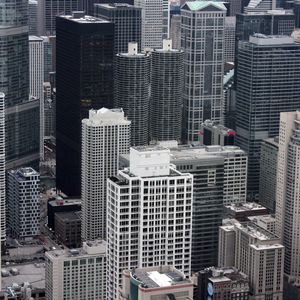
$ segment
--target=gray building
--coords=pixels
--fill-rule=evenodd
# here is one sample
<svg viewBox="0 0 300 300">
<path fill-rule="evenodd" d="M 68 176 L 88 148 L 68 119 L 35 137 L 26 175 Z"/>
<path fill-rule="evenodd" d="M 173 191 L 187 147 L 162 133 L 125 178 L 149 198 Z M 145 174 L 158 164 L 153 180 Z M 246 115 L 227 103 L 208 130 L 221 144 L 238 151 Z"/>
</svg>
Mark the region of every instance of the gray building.
<svg viewBox="0 0 300 300">
<path fill-rule="evenodd" d="M 181 141 L 182 121 L 182 96 L 183 58 L 184 54 L 182 50 L 172 49 L 172 40 L 163 40 L 163 49 L 155 49 L 152 53 L 151 91 L 150 118 L 150 139 L 155 141 L 174 140 Z"/>
<path fill-rule="evenodd" d="M 181 47 L 181 16 L 179 15 L 174 15 L 171 17 L 170 26 L 170 37 L 173 43 L 173 48 L 176 49 L 180 49 Z"/>
<path fill-rule="evenodd" d="M 278 148 L 278 138 L 271 138 L 263 140 L 261 143 L 260 164 L 259 192 L 259 203 L 266 207 L 271 211 L 269 212 L 275 214 L 276 202 L 276 190 L 277 170 Z"/>
<path fill-rule="evenodd" d="M 29 31 L 29 35 L 36 35 L 38 34 L 37 30 L 37 26 L 38 20 L 37 22 L 38 8 L 38 1 L 36 0 L 28 0 L 28 21 Z"/>
<path fill-rule="evenodd" d="M 29 99 L 29 56 L 28 33 L 28 0 L 22 0 L 17 2 L 14 0 L 8 0 L 1 4 L 2 12 L 0 15 L 0 46 L 1 50 L 0 67 L 0 91 L 5 94 L 6 122 L 6 169 L 15 168 L 24 165 L 33 165 L 38 166 L 39 158 L 39 103 L 33 99 Z"/>
<path fill-rule="evenodd" d="M 40 191 L 39 188 L 40 176 L 38 172 L 31 168 L 22 168 L 17 170 L 12 170 L 8 172 L 8 187 L 7 196 L 8 216 L 7 220 L 10 233 L 13 238 L 26 239 L 40 234 L 39 226 L 40 212 L 39 196 Z"/>
<path fill-rule="evenodd" d="M 6 198 L 5 181 L 6 177 L 5 164 L 5 94 L 0 92 L 0 231 L 1 229 L 0 234 L 1 248 L 2 250 L 6 239 Z"/>
<path fill-rule="evenodd" d="M 235 143 L 249 154 L 248 182 L 248 193 L 249 198 L 257 198 L 259 189 L 260 151 L 261 143 L 264 139 L 277 136 L 279 132 L 279 126 L 280 112 L 284 112 L 296 110 L 300 105 L 300 85 L 298 84 L 300 69 L 300 45 L 294 42 L 292 38 L 287 36 L 267 36 L 259 34 L 250 37 L 250 41 L 240 42 L 238 53 L 236 111 L 236 128 L 237 134 Z"/>
<path fill-rule="evenodd" d="M 235 56 L 235 33 L 236 21 L 236 17 L 226 17 L 225 20 L 225 41 L 224 52 L 225 50 L 224 57 L 224 62 L 234 62 Z"/>
<path fill-rule="evenodd" d="M 150 95 L 150 77 L 151 59 L 150 54 L 144 53 L 138 53 L 138 45 L 135 43 L 130 43 L 128 47 L 128 53 L 117 54 L 115 58 L 114 79 L 114 103 L 115 107 L 122 107 L 126 115 L 131 122 L 131 145 L 148 145 L 149 131 L 148 125 L 149 123 Z"/>
<path fill-rule="evenodd" d="M 183 95 L 184 107 L 183 111 L 184 115 L 184 122 L 183 127 L 184 139 L 188 142 L 199 141 L 199 132 L 201 124 L 207 119 L 219 122 L 222 118 L 224 55 L 224 30 L 225 24 L 226 8 L 223 3 L 212 1 L 195 1 L 193 2 L 187 1 L 181 9 L 182 20 L 181 29 L 181 47 L 185 50 L 184 67 L 184 90 Z"/>
<path fill-rule="evenodd" d="M 94 16 L 107 20 L 114 23 L 114 53 L 126 53 L 128 49 L 128 42 L 134 42 L 138 43 L 139 51 L 140 49 L 141 43 L 142 9 L 125 3 L 108 3 L 104 4 L 94 4 Z"/>
</svg>

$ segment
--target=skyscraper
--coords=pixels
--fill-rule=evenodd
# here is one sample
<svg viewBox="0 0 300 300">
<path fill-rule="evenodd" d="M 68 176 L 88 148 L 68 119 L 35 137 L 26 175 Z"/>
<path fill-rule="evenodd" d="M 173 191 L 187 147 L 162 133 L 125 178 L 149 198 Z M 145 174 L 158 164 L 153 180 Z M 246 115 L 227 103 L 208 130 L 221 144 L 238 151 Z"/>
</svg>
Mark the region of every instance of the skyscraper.
<svg viewBox="0 0 300 300">
<path fill-rule="evenodd" d="M 129 43 L 128 52 L 117 54 L 115 58 L 114 73 L 114 106 L 123 108 L 125 115 L 131 122 L 131 145 L 147 145 L 149 137 L 149 120 L 150 98 L 150 78 L 151 58 L 149 53 L 138 53 L 138 45 L 135 43 Z"/>
<path fill-rule="evenodd" d="M 300 199 L 299 189 L 300 187 L 300 164 L 300 111 L 280 113 L 279 146 L 278 154 L 277 175 L 276 200 L 276 229 L 286 249 L 285 254 L 285 260 L 284 273 L 292 280 L 296 283 L 300 283 L 300 273 L 299 240 L 300 242 L 298 221 L 300 216 L 298 210 Z"/>
<path fill-rule="evenodd" d="M 29 91 L 30 95 L 35 97 L 39 100 L 40 106 L 40 150 L 41 160 L 44 156 L 44 91 L 43 87 L 44 77 L 44 46 L 43 39 L 39 37 L 35 36 L 29 36 L 29 82 L 30 86 Z"/>
<path fill-rule="evenodd" d="M 38 1 L 36 0 L 28 0 L 28 21 L 29 31 L 29 35 L 36 35 L 38 34 L 37 30 L 37 26 L 38 20 L 37 21 L 38 15 Z"/>
<path fill-rule="evenodd" d="M 119 171 L 118 176 L 111 177 L 108 181 L 107 190 L 107 206 L 108 271 L 107 299 L 117 300 L 118 290 L 121 280 L 122 271 L 127 269 L 171 265 L 186 275 L 190 274 L 191 268 L 192 208 L 193 178 L 191 174 L 178 172 L 170 166 L 170 155 L 169 150 L 161 147 L 136 147 L 130 149 L 130 168 Z"/>
<path fill-rule="evenodd" d="M 203 122 L 207 119 L 214 121 L 222 120 L 223 85 L 224 41 L 224 32 L 226 9 L 223 3 L 212 1 L 196 1 L 192 2 L 188 1 L 183 6 L 181 10 L 182 20 L 181 45 L 185 52 L 184 67 L 184 90 L 183 94 L 184 106 L 184 122 L 183 126 L 184 138 L 187 142 L 199 141 L 199 131 Z"/>
<path fill-rule="evenodd" d="M 87 117 L 90 109 L 98 109 L 104 107 L 110 108 L 113 107 L 113 73 L 112 69 L 113 55 L 113 43 L 114 27 L 113 23 L 100 19 L 84 15 L 84 13 L 78 12 L 70 16 L 65 16 L 57 18 L 56 71 L 56 123 L 57 167 L 56 171 L 57 187 L 68 195 L 80 196 L 80 191 L 81 165 L 80 161 L 81 143 L 81 120 Z"/>
<path fill-rule="evenodd" d="M 250 37 L 250 42 L 244 41 L 239 43 L 237 75 L 236 116 L 236 145 L 239 146 L 248 153 L 249 157 L 248 180 L 248 190 L 250 198 L 257 197 L 259 188 L 259 170 L 260 146 L 263 139 L 277 136 L 279 132 L 279 126 L 280 112 L 293 111 L 297 109 L 300 105 L 300 86 L 298 83 L 298 74 L 300 71 L 300 45 L 294 42 L 292 38 L 287 36 L 267 36 L 259 34 Z"/>
<path fill-rule="evenodd" d="M 117 174 L 119 163 L 119 154 L 129 153 L 130 141 L 130 122 L 124 116 L 124 112 L 120 109 L 110 109 L 103 108 L 97 111 L 91 110 L 89 113 L 89 118 L 82 121 L 82 184 L 81 194 L 82 202 L 82 239 L 83 241 L 106 237 L 106 192 L 107 178 Z"/>
<path fill-rule="evenodd" d="M 225 20 L 225 35 L 224 58 L 224 62 L 234 62 L 235 54 L 235 43 L 236 17 L 226 17 Z"/>
<path fill-rule="evenodd" d="M 171 140 L 181 141 L 182 119 L 182 96 L 183 58 L 183 51 L 172 48 L 172 40 L 163 40 L 163 45 L 162 49 L 155 49 L 152 53 L 151 91 L 150 112 L 150 139 L 158 141 Z"/>
<path fill-rule="evenodd" d="M 141 43 L 142 9 L 125 3 L 119 4 L 115 3 L 113 4 L 95 4 L 95 9 L 94 16 L 107 20 L 114 23 L 115 30 L 114 33 L 114 54 L 122 53 L 126 53 L 128 49 L 128 42 L 137 42 L 140 51 Z"/>
<path fill-rule="evenodd" d="M 38 101 L 29 98 L 29 57 L 28 34 L 28 0 L 14 1 L 16 0 L 8 0 L 1 4 L 0 25 L 0 45 L 1 49 L 0 78 L 0 91 L 5 94 L 6 124 L 6 169 L 15 168 L 24 165 L 34 165 L 38 168 L 40 147 L 39 134 L 39 105 Z"/>
</svg>

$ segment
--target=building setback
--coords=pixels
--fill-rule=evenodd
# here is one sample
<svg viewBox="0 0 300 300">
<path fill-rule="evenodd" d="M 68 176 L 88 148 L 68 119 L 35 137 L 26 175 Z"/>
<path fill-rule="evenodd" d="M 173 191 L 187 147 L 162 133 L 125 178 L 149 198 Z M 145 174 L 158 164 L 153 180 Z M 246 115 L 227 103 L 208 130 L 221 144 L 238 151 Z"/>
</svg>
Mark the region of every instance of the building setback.
<svg viewBox="0 0 300 300">
<path fill-rule="evenodd" d="M 103 107 L 109 108 L 113 107 L 113 73 L 112 69 L 113 53 L 114 25 L 108 21 L 84 15 L 81 11 L 69 16 L 57 17 L 56 70 L 56 156 L 57 161 L 56 168 L 56 172 L 57 188 L 61 190 L 66 194 L 70 196 L 80 196 L 81 161 L 81 121 L 88 116 L 89 109 L 99 109 Z"/>
<path fill-rule="evenodd" d="M 131 145 L 147 145 L 149 138 L 149 120 L 150 98 L 150 82 L 151 58 L 149 53 L 138 53 L 138 45 L 135 43 L 129 43 L 127 53 L 121 53 L 116 55 L 114 65 L 114 99 L 115 107 L 119 107 L 123 108 L 125 115 L 131 122 Z"/>
<path fill-rule="evenodd" d="M 142 13 L 142 9 L 125 3 L 110 3 L 112 4 L 107 3 L 105 4 L 94 4 L 94 16 L 107 20 L 114 23 L 115 28 L 114 37 L 114 54 L 122 53 L 126 53 L 128 49 L 128 42 L 137 42 L 140 52 L 141 41 Z"/>
<path fill-rule="evenodd" d="M 236 115 L 236 134 L 235 144 L 247 152 L 249 157 L 248 180 L 248 198 L 258 198 L 259 184 L 259 168 L 261 143 L 264 139 L 278 136 L 279 130 L 279 126 L 280 112 L 293 111 L 297 109 L 300 105 L 300 86 L 298 82 L 300 71 L 300 45 L 294 42 L 292 38 L 288 36 L 269 36 L 258 34 L 250 37 L 250 41 L 243 41 L 239 43 L 237 74 Z"/>
<path fill-rule="evenodd" d="M 226 9 L 223 3 L 212 1 L 196 1 L 192 2 L 188 1 L 183 6 L 181 10 L 182 19 L 181 30 L 181 46 L 185 52 L 184 63 L 184 90 L 183 94 L 184 108 L 184 122 L 183 126 L 184 140 L 188 142 L 194 142 L 199 140 L 199 132 L 202 124 L 205 120 L 222 121 L 223 90 L 224 56 L 224 32 Z"/>
<path fill-rule="evenodd" d="M 106 235 L 106 218 L 107 214 L 106 203 L 106 192 L 107 178 L 117 174 L 119 163 L 119 155 L 124 154 L 129 152 L 130 142 L 130 122 L 124 117 L 124 113 L 122 109 L 110 109 L 103 108 L 97 111 L 91 110 L 89 114 L 89 118 L 82 121 L 82 180 L 81 184 L 82 210 L 82 241 L 98 239 L 99 238 L 105 239 Z"/>
<path fill-rule="evenodd" d="M 182 126 L 182 90 L 183 86 L 182 82 L 183 72 L 183 51 L 179 50 L 173 49 L 171 40 L 163 40 L 163 49 L 155 49 L 152 53 L 151 91 L 150 112 L 150 139 L 156 141 L 177 140 L 178 142 L 181 140 Z"/>
</svg>

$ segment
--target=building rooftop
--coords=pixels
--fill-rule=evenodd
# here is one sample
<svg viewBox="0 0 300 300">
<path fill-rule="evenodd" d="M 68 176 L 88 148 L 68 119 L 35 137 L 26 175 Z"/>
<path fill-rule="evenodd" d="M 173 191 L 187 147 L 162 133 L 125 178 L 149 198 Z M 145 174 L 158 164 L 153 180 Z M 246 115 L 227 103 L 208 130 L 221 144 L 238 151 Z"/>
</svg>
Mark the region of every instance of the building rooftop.
<svg viewBox="0 0 300 300">
<path fill-rule="evenodd" d="M 236 133 L 235 131 L 229 128 L 222 125 L 217 122 L 209 120 L 207 120 L 202 123 L 202 127 L 207 128 L 215 129 L 217 130 L 224 135 L 235 135 Z M 234 69 L 227 73 L 231 73 L 229 72 L 233 71 L 232 74 L 234 74 Z"/>
<path fill-rule="evenodd" d="M 76 205 L 81 205 L 81 199 L 64 199 L 58 196 L 56 199 L 52 200 L 49 201 L 48 204 L 54 207 L 59 206 Z"/>
<path fill-rule="evenodd" d="M 263 210 L 267 210 L 265 207 L 255 202 L 246 202 L 244 203 L 233 203 L 229 205 L 226 205 L 225 208 L 229 209 L 235 212 L 244 212 L 248 211 Z"/>
<path fill-rule="evenodd" d="M 37 36 L 31 35 L 29 35 L 29 41 L 34 41 L 43 42 L 44 41 L 43 38 Z"/>
<path fill-rule="evenodd" d="M 189 1 L 185 3 L 182 8 L 185 8 L 186 5 L 190 10 L 195 11 L 201 10 L 209 6 L 213 6 L 218 9 L 221 10 L 225 11 L 227 10 L 223 2 L 211 1 L 192 1 L 194 2 Z"/>
<path fill-rule="evenodd" d="M 73 14 L 72 15 L 68 15 L 60 16 L 60 17 L 79 23 L 84 23 L 88 24 L 95 23 L 110 23 L 110 22 L 104 19 L 100 18 L 92 17 L 94 16 L 85 15 L 85 13 L 80 11 L 81 12 L 73 12 Z"/>
<path fill-rule="evenodd" d="M 251 43 L 258 45 L 262 45 L 270 46 L 275 45 L 296 44 L 294 40 L 291 36 L 283 35 L 267 35 L 259 33 L 255 33 L 254 35 L 250 36 L 249 41 Z"/>
<path fill-rule="evenodd" d="M 101 7 L 102 7 L 109 10 L 126 9 L 130 8 L 133 9 L 131 8 L 138 9 L 142 9 L 137 7 L 136 6 L 125 3 L 106 3 L 100 4 L 102 3 L 96 3 L 98 4 L 94 4 L 94 6 Z"/>
<path fill-rule="evenodd" d="M 294 14 L 293 10 L 286 10 L 278 8 L 275 10 L 271 10 L 263 11 L 251 12 L 243 13 L 240 15 L 246 16 L 250 16 L 271 15 L 294 15 Z"/>
<path fill-rule="evenodd" d="M 248 217 L 249 220 L 256 223 L 258 222 L 267 223 L 275 223 L 275 217 L 271 215 L 262 215 L 258 216 L 252 216 Z"/>
<path fill-rule="evenodd" d="M 19 181 L 19 182 L 22 181 L 28 180 L 31 176 L 39 176 L 39 173 L 32 168 L 31 167 L 27 167 L 25 168 L 21 168 L 16 170 L 12 170 L 8 172 L 11 174 L 15 177 L 15 179 Z"/>
<path fill-rule="evenodd" d="M 279 249 L 283 249 L 284 247 L 284 246 L 280 244 L 264 245 L 251 244 L 250 247 L 256 250 L 266 250 Z"/>
<path fill-rule="evenodd" d="M 279 138 L 277 137 L 272 138 L 264 139 L 263 142 L 270 144 L 278 148 L 279 144 Z"/>
</svg>

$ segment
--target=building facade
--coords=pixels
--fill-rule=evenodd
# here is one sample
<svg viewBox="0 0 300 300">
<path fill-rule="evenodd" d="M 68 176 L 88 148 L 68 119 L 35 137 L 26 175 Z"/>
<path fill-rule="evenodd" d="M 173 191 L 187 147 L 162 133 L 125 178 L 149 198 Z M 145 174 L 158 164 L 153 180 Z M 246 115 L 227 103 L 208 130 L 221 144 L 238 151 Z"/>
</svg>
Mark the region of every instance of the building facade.
<svg viewBox="0 0 300 300">
<path fill-rule="evenodd" d="M 218 121 L 222 120 L 223 85 L 224 59 L 224 34 L 226 9 L 223 3 L 211 1 L 196 1 L 192 2 L 188 1 L 183 6 L 181 10 L 182 20 L 181 29 L 181 46 L 185 52 L 184 63 L 184 90 L 183 94 L 184 108 L 184 122 L 183 126 L 184 140 L 188 142 L 194 142 L 199 140 L 199 133 L 201 124 L 206 120 Z"/>
<path fill-rule="evenodd" d="M 84 242 L 83 247 L 79 249 L 63 250 L 55 250 L 46 252 L 45 274 L 46 292 L 46 300 L 63 299 L 69 300 L 80 299 L 92 300 L 97 299 L 106 300 L 106 245 L 105 241 L 96 240 L 91 242 Z"/>
<path fill-rule="evenodd" d="M 80 161 L 81 157 L 81 123 L 82 119 L 87 118 L 90 109 L 99 109 L 103 107 L 109 108 L 113 107 L 113 71 L 112 67 L 113 61 L 114 24 L 107 21 L 84 15 L 80 12 L 71 16 L 57 17 L 56 70 L 56 179 L 57 187 L 66 194 L 72 196 L 80 196 L 80 191 L 81 165 Z"/>
<path fill-rule="evenodd" d="M 151 57 L 152 61 L 151 82 L 150 118 L 150 140 L 158 141 L 175 140 L 180 141 L 182 132 L 182 90 L 183 86 L 182 82 L 183 72 L 183 58 L 184 54 L 182 50 L 172 49 L 172 40 L 163 40 L 163 45 L 162 49 L 155 49 L 152 53 Z"/>
<path fill-rule="evenodd" d="M 31 238 L 40 234 L 40 217 L 39 188 L 40 176 L 38 172 L 31 168 L 22 168 L 17 170 L 12 170 L 8 172 L 8 187 L 7 196 L 8 216 L 7 223 L 11 236 L 14 238 L 24 239 Z"/>
<path fill-rule="evenodd" d="M 115 107 L 119 107 L 123 108 L 125 115 L 131 122 L 131 145 L 137 146 L 138 145 L 147 145 L 149 138 L 149 120 L 150 98 L 150 92 L 151 58 L 149 53 L 138 53 L 138 45 L 135 43 L 129 43 L 127 53 L 116 54 L 114 66 L 114 101 Z"/>
<path fill-rule="evenodd" d="M 125 3 L 107 3 L 105 4 L 95 4 L 94 9 L 94 16 L 107 20 L 114 23 L 114 54 L 122 53 L 126 53 L 128 49 L 128 42 L 137 42 L 140 51 L 141 44 L 141 40 L 142 16 L 142 9 Z"/>
<path fill-rule="evenodd" d="M 34 35 L 35 37 L 38 33 L 37 27 L 38 19 L 37 21 L 38 15 L 38 1 L 36 0 L 28 0 L 28 21 L 29 31 L 29 35 Z"/>
<path fill-rule="evenodd" d="M 82 212 L 82 239 L 83 241 L 106 237 L 106 218 L 107 214 L 106 203 L 106 182 L 109 177 L 117 174 L 119 163 L 119 154 L 129 153 L 130 141 L 130 122 L 124 116 L 122 109 L 114 109 L 110 110 L 103 108 L 97 111 L 91 110 L 89 114 L 89 118 L 82 121 L 82 180 L 81 184 Z"/>
<path fill-rule="evenodd" d="M 300 45 L 294 42 L 292 38 L 287 36 L 269 36 L 258 34 L 250 37 L 250 41 L 245 41 L 239 43 L 237 72 L 236 117 L 236 145 L 240 147 L 248 153 L 249 157 L 248 180 L 248 197 L 253 199 L 258 199 L 259 185 L 259 168 L 261 144 L 262 140 L 277 136 L 279 132 L 279 126 L 280 112 L 293 111 L 299 107 L 300 103 L 300 86 L 296 83 L 298 79 L 298 74 L 300 71 Z M 276 88 L 273 87 L 276 82 Z"/>
<path fill-rule="evenodd" d="M 235 60 L 235 37 L 236 17 L 234 16 L 230 17 L 226 17 L 225 20 L 225 34 L 224 58 L 224 62 L 234 62 Z"/>
<path fill-rule="evenodd" d="M 117 299 L 119 286 L 122 282 L 122 274 L 123 270 L 136 268 L 151 267 L 163 265 L 171 265 L 186 275 L 190 274 L 191 268 L 192 210 L 193 176 L 187 173 L 183 174 L 170 166 L 170 154 L 168 148 L 156 147 L 139 147 L 131 148 L 130 155 L 130 168 L 119 172 L 118 176 L 112 177 L 108 180 L 107 189 L 107 227 L 108 249 L 108 278 L 107 297 L 112 300 Z"/>
</svg>

